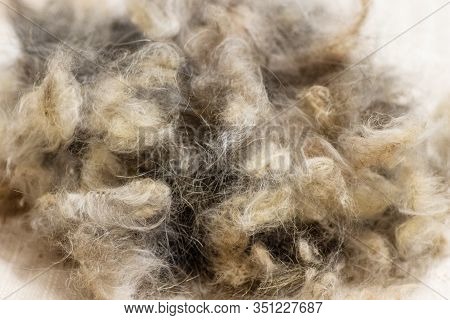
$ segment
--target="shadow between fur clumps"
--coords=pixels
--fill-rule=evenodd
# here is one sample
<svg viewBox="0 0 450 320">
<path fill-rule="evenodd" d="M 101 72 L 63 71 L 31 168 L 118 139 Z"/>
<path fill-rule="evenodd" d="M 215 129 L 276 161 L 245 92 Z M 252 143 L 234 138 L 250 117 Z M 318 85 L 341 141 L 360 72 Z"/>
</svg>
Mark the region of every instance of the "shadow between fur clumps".
<svg viewBox="0 0 450 320">
<path fill-rule="evenodd" d="M 43 30 L 11 13 L 11 20 L 21 44 L 21 55 L 9 70 L 10 84 L 1 88 L 0 201 L 8 211 L 26 212 L 33 229 L 76 263 L 73 285 L 90 298 L 287 298 L 314 299 L 346 297 L 347 287 L 382 293 L 379 289 L 406 286 L 416 281 L 408 274 L 420 272 L 445 249 L 444 225 L 448 220 L 448 126 L 427 135 L 427 127 L 397 81 L 367 64 L 362 67 L 373 75 L 369 80 L 358 70 L 344 70 L 351 62 L 360 29 L 369 11 L 364 0 L 352 23 L 327 34 L 306 18 L 298 1 L 130 1 L 127 16 L 118 18 L 95 15 L 95 11 L 69 1 L 52 4 L 44 15 L 17 4 L 17 9 L 41 26 Z M 441 107 L 439 121 L 448 121 L 448 108 Z"/>
</svg>

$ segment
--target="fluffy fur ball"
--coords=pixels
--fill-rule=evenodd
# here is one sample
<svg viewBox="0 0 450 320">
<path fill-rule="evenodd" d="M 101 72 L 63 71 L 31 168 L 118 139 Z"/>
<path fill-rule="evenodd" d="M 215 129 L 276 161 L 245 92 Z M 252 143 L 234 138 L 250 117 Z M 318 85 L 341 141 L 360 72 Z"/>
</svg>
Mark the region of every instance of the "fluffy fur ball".
<svg viewBox="0 0 450 320">
<path fill-rule="evenodd" d="M 407 91 L 389 75 L 365 62 L 360 65 L 370 76 L 348 66 L 355 62 L 351 53 L 358 43 L 358 33 L 369 11 L 366 1 L 362 1 L 350 24 L 323 31 L 327 19 L 324 8 L 314 7 L 306 17 L 300 1 L 214 0 L 128 0 L 126 16 L 101 15 L 89 1 L 57 1 L 42 12 L 32 10 L 17 2 L 12 3 L 10 19 L 21 45 L 21 55 L 11 67 L 2 69 L 0 123 L 0 200 L 5 212 L 24 212 L 35 230 L 75 263 L 73 285 L 90 298 L 324 298 L 345 297 L 348 287 L 367 291 L 410 284 L 431 259 L 443 252 L 445 245 L 444 228 L 449 212 L 449 104 L 440 107 L 434 123 L 443 122 L 430 133 Z"/>
</svg>

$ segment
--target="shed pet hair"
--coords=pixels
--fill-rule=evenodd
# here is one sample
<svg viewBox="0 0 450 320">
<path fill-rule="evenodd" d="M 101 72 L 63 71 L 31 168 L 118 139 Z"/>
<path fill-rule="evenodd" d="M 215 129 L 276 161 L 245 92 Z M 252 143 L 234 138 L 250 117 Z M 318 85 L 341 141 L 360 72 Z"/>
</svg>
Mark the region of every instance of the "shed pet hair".
<svg viewBox="0 0 450 320">
<path fill-rule="evenodd" d="M 71 285 L 86 298 L 107 299 L 154 299 L 163 298 L 252 299 L 269 298 L 320 299 L 352 297 L 352 290 L 362 296 L 380 298 L 390 291 L 411 286 L 428 265 L 445 252 L 449 207 L 449 177 L 450 101 L 444 102 L 428 125 L 407 88 L 388 71 L 365 60 L 355 68 L 347 68 L 356 62 L 353 53 L 362 44 L 359 33 L 370 11 L 368 1 L 355 2 L 354 14 L 344 25 L 333 18 L 333 12 L 313 1 L 201 0 L 129 0 L 124 15 L 107 14 L 94 0 L 49 2 L 44 10 L 31 9 L 19 1 L 10 1 L 9 19 L 20 44 L 20 56 L 10 66 L 2 66 L 0 108 L 0 204 L 3 214 L 22 214 L 36 233 L 48 240 L 54 250 L 74 263 Z"/>
</svg>

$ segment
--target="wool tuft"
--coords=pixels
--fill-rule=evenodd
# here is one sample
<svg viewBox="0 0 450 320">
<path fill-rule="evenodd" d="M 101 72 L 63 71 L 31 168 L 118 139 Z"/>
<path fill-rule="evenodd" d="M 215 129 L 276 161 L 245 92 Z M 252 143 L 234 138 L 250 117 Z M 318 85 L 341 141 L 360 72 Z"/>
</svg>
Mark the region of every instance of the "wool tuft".
<svg viewBox="0 0 450 320">
<path fill-rule="evenodd" d="M 99 14 L 101 8 L 83 1 L 51 1 L 45 11 L 29 8 L 17 0 L 14 7 L 37 24 L 28 23 L 11 11 L 10 20 L 20 44 L 20 55 L 7 72 L 13 71 L 7 84 L 2 76 L 0 99 L 0 204 L 2 214 L 24 214 L 29 224 L 65 259 L 73 262 L 73 275 L 70 285 L 87 298 L 106 299 L 208 298 L 231 299 L 289 298 L 298 299 L 343 298 L 352 290 L 367 297 L 381 297 L 382 292 L 410 286 L 418 281 L 410 274 L 420 274 L 446 251 L 446 226 L 449 214 L 449 101 L 438 107 L 432 123 L 425 122 L 408 92 L 389 72 L 368 62 L 361 63 L 371 78 L 347 66 L 355 62 L 353 51 L 364 44 L 358 35 L 370 11 L 368 1 L 361 1 L 347 25 L 326 18 L 334 14 L 317 3 L 309 1 L 306 13 L 302 1 L 160 0 L 132 0 L 123 15 Z"/>
</svg>

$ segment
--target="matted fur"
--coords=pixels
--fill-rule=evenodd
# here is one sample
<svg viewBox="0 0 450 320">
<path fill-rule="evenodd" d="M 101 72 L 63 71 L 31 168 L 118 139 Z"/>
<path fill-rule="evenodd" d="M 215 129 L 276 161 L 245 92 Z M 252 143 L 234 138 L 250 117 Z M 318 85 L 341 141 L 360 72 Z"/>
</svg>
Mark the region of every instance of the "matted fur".
<svg viewBox="0 0 450 320">
<path fill-rule="evenodd" d="M 367 1 L 362 1 L 352 23 L 324 33 L 312 17 L 325 22 L 322 10 L 306 18 L 299 1 L 215 0 L 131 0 L 125 17 L 100 16 L 83 1 L 56 1 L 43 14 L 15 3 L 15 8 L 41 26 L 42 30 L 12 12 L 11 19 L 22 45 L 20 58 L 6 73 L 12 78 L 3 84 L 0 117 L 0 201 L 7 212 L 26 211 L 33 228 L 76 263 L 74 285 L 91 298 L 323 298 L 344 297 L 349 288 L 376 293 L 416 282 L 409 274 L 421 272 L 430 260 L 443 252 L 445 246 L 444 227 L 449 214 L 448 163 L 450 113 L 448 103 L 439 108 L 436 121 L 444 123 L 430 132 L 400 83 L 364 62 L 369 80 L 358 70 L 345 68 L 353 62 L 351 53 L 358 42 L 358 33 L 369 11 Z"/>
</svg>

